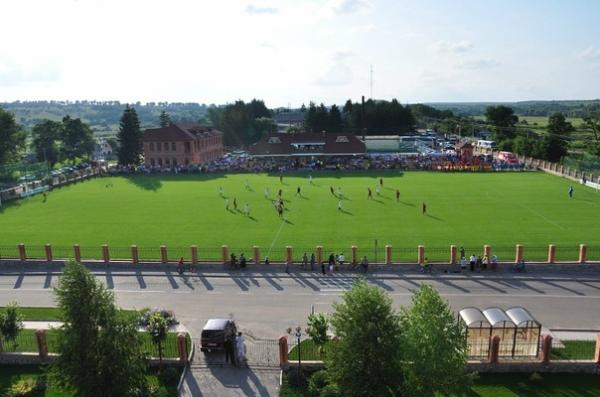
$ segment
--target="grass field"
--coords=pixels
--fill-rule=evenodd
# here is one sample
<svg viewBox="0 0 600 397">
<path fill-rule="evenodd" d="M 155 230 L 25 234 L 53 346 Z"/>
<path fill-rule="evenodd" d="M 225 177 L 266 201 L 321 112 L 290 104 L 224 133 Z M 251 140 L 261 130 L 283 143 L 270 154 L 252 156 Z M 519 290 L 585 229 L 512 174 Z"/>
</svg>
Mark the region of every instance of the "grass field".
<svg viewBox="0 0 600 397">
<path fill-rule="evenodd" d="M 72 244 L 81 244 L 83 257 L 96 258 L 100 256 L 100 244 L 109 243 L 112 257 L 129 257 L 129 245 L 138 244 L 141 259 L 158 258 L 160 243 L 169 246 L 169 257 L 190 256 L 188 246 L 198 244 L 201 259 L 219 259 L 221 244 L 227 244 L 236 252 L 245 251 L 249 257 L 251 245 L 259 245 L 273 259 L 282 258 L 286 244 L 294 246 L 296 257 L 320 244 L 328 251 L 349 253 L 349 247 L 354 244 L 359 247 L 359 254 L 374 255 L 375 239 L 381 260 L 385 243 L 394 246 L 394 260 L 414 260 L 417 244 L 426 244 L 430 260 L 447 259 L 448 244 L 456 244 L 479 253 L 483 244 L 491 244 L 501 260 L 514 256 L 514 243 L 524 244 L 526 259 L 545 258 L 549 242 L 558 245 L 558 259 L 576 259 L 578 243 L 588 243 L 590 257 L 600 259 L 600 193 L 576 184 L 574 199 L 568 199 L 567 190 L 572 182 L 542 173 L 454 173 L 408 172 L 384 174 L 384 188 L 380 197 L 374 193 L 380 173 L 342 173 L 316 174 L 312 186 L 305 174 L 285 175 L 282 185 L 277 175 L 247 174 L 180 175 L 116 177 L 91 180 L 49 192 L 46 202 L 41 195 L 5 204 L 0 210 L 0 256 L 16 256 L 16 244 L 23 242 L 28 246 L 28 256 L 43 257 L 43 244 L 52 243 L 55 257 L 72 257 Z M 284 220 L 279 219 L 272 202 L 281 187 L 286 208 Z M 227 211 L 218 190 L 221 185 L 230 201 L 236 198 L 239 211 Z M 330 187 L 341 187 L 343 194 L 343 211 L 337 210 L 338 198 L 330 194 Z M 251 206 L 251 217 L 245 217 L 241 212 L 246 202 Z M 367 187 L 373 189 L 374 199 L 367 200 Z M 427 203 L 427 216 L 421 213 L 422 202 Z M 395 190 L 401 191 L 400 201 L 396 203 Z M 294 195 L 298 186 L 302 189 L 302 197 Z M 250 182 L 250 190 L 243 187 L 246 179 Z M 269 189 L 269 200 L 264 197 L 265 187 Z"/>
</svg>

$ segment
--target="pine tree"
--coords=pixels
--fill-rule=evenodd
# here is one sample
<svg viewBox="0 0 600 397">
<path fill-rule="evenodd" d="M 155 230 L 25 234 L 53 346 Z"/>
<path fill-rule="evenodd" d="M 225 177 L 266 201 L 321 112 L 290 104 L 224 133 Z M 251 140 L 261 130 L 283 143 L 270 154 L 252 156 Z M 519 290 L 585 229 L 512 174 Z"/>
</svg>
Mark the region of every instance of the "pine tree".
<svg viewBox="0 0 600 397">
<path fill-rule="evenodd" d="M 162 110 L 160 114 L 159 119 L 160 126 L 164 128 L 169 126 L 172 124 L 170 116 L 166 111 Z"/>
<path fill-rule="evenodd" d="M 132 106 L 126 105 L 126 107 L 121 118 L 118 136 L 119 145 L 118 158 L 120 165 L 136 165 L 140 164 L 143 147 L 142 142 L 142 133 L 141 133 L 139 120 L 136 111 Z"/>
</svg>

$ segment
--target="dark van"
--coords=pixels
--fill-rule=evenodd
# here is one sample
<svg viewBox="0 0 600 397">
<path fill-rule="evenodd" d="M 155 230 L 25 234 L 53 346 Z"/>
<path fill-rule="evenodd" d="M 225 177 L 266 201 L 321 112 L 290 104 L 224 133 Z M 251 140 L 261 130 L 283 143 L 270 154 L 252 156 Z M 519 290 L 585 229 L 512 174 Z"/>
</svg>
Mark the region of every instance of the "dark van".
<svg viewBox="0 0 600 397">
<path fill-rule="evenodd" d="M 224 343 L 227 337 L 234 337 L 237 332 L 235 324 L 233 320 L 225 319 L 209 319 L 204 326 L 201 335 L 201 351 L 203 352 L 215 350 L 224 350 Z"/>
</svg>

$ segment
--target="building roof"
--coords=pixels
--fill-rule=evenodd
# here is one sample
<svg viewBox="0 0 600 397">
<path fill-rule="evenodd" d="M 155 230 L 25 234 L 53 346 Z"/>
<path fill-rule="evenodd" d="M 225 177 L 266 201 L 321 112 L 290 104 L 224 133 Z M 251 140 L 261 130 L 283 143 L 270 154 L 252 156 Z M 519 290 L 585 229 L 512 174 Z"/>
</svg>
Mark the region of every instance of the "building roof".
<svg viewBox="0 0 600 397">
<path fill-rule="evenodd" d="M 464 142 L 460 142 L 454 147 L 457 149 L 472 149 L 474 148 L 472 144 L 471 143 L 467 141 L 462 141 Z"/>
<path fill-rule="evenodd" d="M 160 141 L 192 141 L 201 138 L 222 134 L 221 132 L 211 127 L 204 126 L 197 124 L 172 124 L 168 126 L 159 128 L 146 129 L 143 134 L 143 142 Z"/>
<path fill-rule="evenodd" d="M 306 155 L 341 155 L 364 154 L 366 150 L 365 144 L 351 133 L 327 133 L 311 133 L 283 134 L 277 133 L 264 136 L 261 140 L 250 147 L 250 153 L 255 156 L 283 156 Z"/>
</svg>

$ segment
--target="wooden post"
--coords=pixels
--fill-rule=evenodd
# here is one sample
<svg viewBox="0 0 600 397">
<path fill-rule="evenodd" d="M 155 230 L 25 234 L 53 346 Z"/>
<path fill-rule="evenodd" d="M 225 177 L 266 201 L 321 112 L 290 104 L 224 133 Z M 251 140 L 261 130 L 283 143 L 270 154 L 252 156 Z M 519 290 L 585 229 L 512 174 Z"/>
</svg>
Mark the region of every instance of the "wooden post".
<svg viewBox="0 0 600 397">
<path fill-rule="evenodd" d="M 288 356 L 288 348 L 287 337 L 282 335 L 279 339 L 279 351 L 280 367 L 285 368 L 289 365 Z"/>
<path fill-rule="evenodd" d="M 253 257 L 254 263 L 258 265 L 259 263 L 260 265 L 261 261 L 260 247 L 256 245 L 254 245 L 253 248 Z"/>
<path fill-rule="evenodd" d="M 198 264 L 198 249 L 197 245 L 191 245 L 191 252 L 192 264 Z"/>
<path fill-rule="evenodd" d="M 516 246 L 515 259 L 515 263 L 516 263 L 520 262 L 523 258 L 523 247 L 521 244 L 517 244 Z"/>
<path fill-rule="evenodd" d="M 73 247 L 74 251 L 74 258 L 77 263 L 81 263 L 81 253 L 80 246 L 79 244 L 75 244 Z"/>
<path fill-rule="evenodd" d="M 40 358 L 42 358 L 47 357 L 48 353 L 48 349 L 46 335 L 46 330 L 44 329 L 39 329 L 35 331 L 35 332 L 38 350 L 38 354 Z"/>
<path fill-rule="evenodd" d="M 556 247 L 554 244 L 550 244 L 548 247 L 548 254 L 547 263 L 553 263 L 555 262 L 556 252 Z"/>
<path fill-rule="evenodd" d="M 392 246 L 390 245 L 386 245 L 385 248 L 385 264 L 388 265 L 392 264 Z"/>
<path fill-rule="evenodd" d="M 139 262 L 139 258 L 138 249 L 137 245 L 131 245 L 131 260 L 133 264 L 138 264 Z"/>
<path fill-rule="evenodd" d="M 168 261 L 167 248 L 165 245 L 161 245 L 160 248 L 161 263 L 167 263 Z"/>
<path fill-rule="evenodd" d="M 317 263 L 318 265 L 322 264 L 323 260 L 323 248 L 321 245 L 317 245 L 319 246 L 316 246 L 316 257 Z"/>
<path fill-rule="evenodd" d="M 419 244 L 418 249 L 417 261 L 419 265 L 424 263 L 425 253 L 425 246 Z"/>
<path fill-rule="evenodd" d="M 596 364 L 600 364 L 600 333 L 597 333 L 595 350 L 594 361 Z"/>
<path fill-rule="evenodd" d="M 587 248 L 586 244 L 580 244 L 579 251 L 579 255 L 578 262 L 581 263 L 585 263 L 587 258 Z"/>
<path fill-rule="evenodd" d="M 188 356 L 189 354 L 187 346 L 186 334 L 182 332 L 181 332 L 177 334 L 177 339 L 178 355 L 179 361 L 185 365 L 189 364 L 188 363 Z"/>
<path fill-rule="evenodd" d="M 292 246 L 286 246 L 286 263 L 288 264 L 292 264 L 293 262 L 293 255 Z"/>
<path fill-rule="evenodd" d="M 229 258 L 228 247 L 227 245 L 222 245 L 222 260 L 223 264 L 227 264 L 229 262 Z"/>
<path fill-rule="evenodd" d="M 101 248 L 102 252 L 102 256 L 104 263 L 109 263 L 110 261 L 110 259 L 109 248 L 107 244 L 103 244 Z"/>
<path fill-rule="evenodd" d="M 47 262 L 52 262 L 53 258 L 52 249 L 51 244 L 47 243 L 49 244 L 45 244 L 45 254 Z"/>
<path fill-rule="evenodd" d="M 25 262 L 27 260 L 26 251 L 24 243 L 19 243 L 21 244 L 18 244 L 19 257 L 21 262 Z"/>
<path fill-rule="evenodd" d="M 544 364 L 548 364 L 550 360 L 551 351 L 552 347 L 552 339 L 553 339 L 551 335 L 544 335 L 542 339 L 542 352 L 541 359 L 540 361 Z"/>
<path fill-rule="evenodd" d="M 500 337 L 497 335 L 492 337 L 490 345 L 489 356 L 489 363 L 492 364 L 498 364 L 499 353 Z"/>
<path fill-rule="evenodd" d="M 353 245 L 352 244 L 351 249 L 352 263 L 354 266 L 357 262 L 358 263 L 357 246 Z"/>
<path fill-rule="evenodd" d="M 450 258 L 449 262 L 452 266 L 453 265 L 457 263 L 457 249 L 456 245 L 450 245 Z"/>
</svg>

